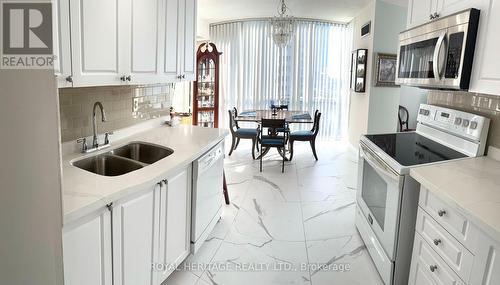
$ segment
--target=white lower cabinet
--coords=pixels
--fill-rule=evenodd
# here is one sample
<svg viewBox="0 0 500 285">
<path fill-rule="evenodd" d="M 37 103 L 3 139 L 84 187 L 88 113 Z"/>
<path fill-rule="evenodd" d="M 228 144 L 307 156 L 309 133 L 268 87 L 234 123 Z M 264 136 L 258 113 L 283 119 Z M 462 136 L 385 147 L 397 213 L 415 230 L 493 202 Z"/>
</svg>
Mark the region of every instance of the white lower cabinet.
<svg viewBox="0 0 500 285">
<path fill-rule="evenodd" d="M 160 199 L 159 254 L 158 258 L 159 262 L 162 266 L 161 270 L 157 271 L 157 284 L 161 284 L 173 271 L 190 253 L 191 199 L 191 166 L 184 169 L 179 173 L 170 177 L 163 181 L 160 193 Z"/>
<path fill-rule="evenodd" d="M 415 235 L 414 247 L 412 259 L 412 266 L 410 271 L 409 284 L 412 285 L 461 285 L 465 284 L 458 276 L 417 232 Z"/>
<path fill-rule="evenodd" d="M 148 186 L 134 194 L 115 202 L 95 213 L 63 227 L 64 272 L 66 285 L 134 285 L 161 284 L 190 253 L 191 202 L 192 168 L 191 164 L 152 186 Z"/>
<path fill-rule="evenodd" d="M 410 273 L 408 284 L 413 285 L 441 285 L 457 285 L 461 284 L 478 285 L 487 285 L 500 284 L 500 243 L 489 237 L 487 233 L 481 230 L 458 208 L 451 205 L 422 186 L 420 190 L 419 206 L 415 231 L 415 236 Z"/>
<path fill-rule="evenodd" d="M 496 285 L 500 284 L 500 243 L 485 235 L 480 238 L 478 243 L 478 247 L 476 253 L 475 263 L 473 267 L 471 276 L 471 280 L 470 284 L 477 285 Z"/>
<path fill-rule="evenodd" d="M 155 238 L 155 230 L 158 226 L 157 225 L 159 214 L 159 200 L 157 199 L 160 189 L 159 183 L 153 188 L 147 189 L 145 193 L 129 197 L 124 200 L 114 203 L 112 211 L 113 243 L 113 269 L 114 285 L 140 285 L 154 284 L 153 271 L 153 264 L 156 259 L 157 248 Z"/>
<path fill-rule="evenodd" d="M 112 254 L 111 213 L 106 207 L 97 212 L 64 227 L 63 232 L 63 251 L 64 273 L 64 283 L 67 285 L 112 285 Z"/>
</svg>

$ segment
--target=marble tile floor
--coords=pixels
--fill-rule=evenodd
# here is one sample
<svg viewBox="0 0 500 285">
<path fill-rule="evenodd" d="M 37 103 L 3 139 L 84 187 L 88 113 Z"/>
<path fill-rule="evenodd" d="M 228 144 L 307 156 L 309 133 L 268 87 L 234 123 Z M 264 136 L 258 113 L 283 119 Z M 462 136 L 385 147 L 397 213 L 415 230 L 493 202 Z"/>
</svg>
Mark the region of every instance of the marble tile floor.
<svg viewBox="0 0 500 285">
<path fill-rule="evenodd" d="M 320 285 L 383 284 L 365 247 L 354 225 L 355 199 L 357 180 L 357 155 L 350 151 L 345 143 L 332 141 L 317 142 L 319 161 L 315 162 L 308 143 L 296 143 L 293 161 L 285 163 L 285 173 L 281 173 L 281 159 L 274 149 L 264 158 L 263 173 L 259 173 L 259 161 L 251 160 L 250 143 L 242 140 L 238 149 L 225 159 L 225 168 L 231 204 L 225 207 L 222 218 L 199 252 L 190 256 L 162 285 L 247 285 L 299 284 Z"/>
</svg>

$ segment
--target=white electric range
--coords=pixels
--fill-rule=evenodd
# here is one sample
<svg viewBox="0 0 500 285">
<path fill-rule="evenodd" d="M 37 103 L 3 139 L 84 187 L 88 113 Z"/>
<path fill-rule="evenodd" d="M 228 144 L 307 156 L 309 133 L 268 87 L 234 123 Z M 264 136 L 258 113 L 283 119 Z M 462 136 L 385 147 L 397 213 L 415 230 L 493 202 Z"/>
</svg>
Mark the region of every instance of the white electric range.
<svg viewBox="0 0 500 285">
<path fill-rule="evenodd" d="M 366 135 L 361 138 L 359 152 L 356 226 L 385 284 L 407 284 L 412 251 L 419 192 L 419 185 L 409 174 L 411 168 L 434 163 L 441 163 L 451 160 L 479 156 L 483 156 L 490 120 L 482 116 L 427 104 L 421 104 L 417 120 L 416 132 L 407 132 L 371 135 Z"/>
</svg>

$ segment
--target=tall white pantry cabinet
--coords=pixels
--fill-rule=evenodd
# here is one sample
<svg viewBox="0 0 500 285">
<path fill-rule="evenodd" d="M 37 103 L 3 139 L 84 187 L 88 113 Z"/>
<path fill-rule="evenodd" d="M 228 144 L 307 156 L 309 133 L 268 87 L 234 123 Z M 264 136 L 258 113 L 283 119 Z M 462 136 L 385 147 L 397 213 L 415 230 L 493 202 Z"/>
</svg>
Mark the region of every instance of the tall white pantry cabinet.
<svg viewBox="0 0 500 285">
<path fill-rule="evenodd" d="M 194 80 L 195 68 L 195 55 L 197 0 L 54 0 L 54 42 L 56 59 L 55 70 L 59 87 L 73 87 L 161 83 Z"/>
<path fill-rule="evenodd" d="M 407 27 L 410 28 L 432 21 L 431 18 L 437 16 L 441 18 L 466 9 L 475 8 L 480 10 L 480 20 L 477 39 L 470 85 L 468 91 L 473 92 L 496 95 L 500 95 L 500 68 L 498 68 L 500 61 L 498 30 L 500 26 L 500 0 L 409 0 L 408 6 Z"/>
</svg>

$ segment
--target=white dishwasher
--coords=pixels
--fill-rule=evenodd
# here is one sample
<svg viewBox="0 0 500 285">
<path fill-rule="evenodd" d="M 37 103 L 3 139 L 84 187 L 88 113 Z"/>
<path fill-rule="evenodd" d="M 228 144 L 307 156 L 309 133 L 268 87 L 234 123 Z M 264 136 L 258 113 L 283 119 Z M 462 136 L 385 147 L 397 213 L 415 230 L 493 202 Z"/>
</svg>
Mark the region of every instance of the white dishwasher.
<svg viewBox="0 0 500 285">
<path fill-rule="evenodd" d="M 224 143 L 221 142 L 193 163 L 193 181 L 192 216 L 191 241 L 191 249 L 192 253 L 196 253 L 213 229 L 220 218 L 223 204 L 223 170 L 224 148 Z"/>
</svg>

